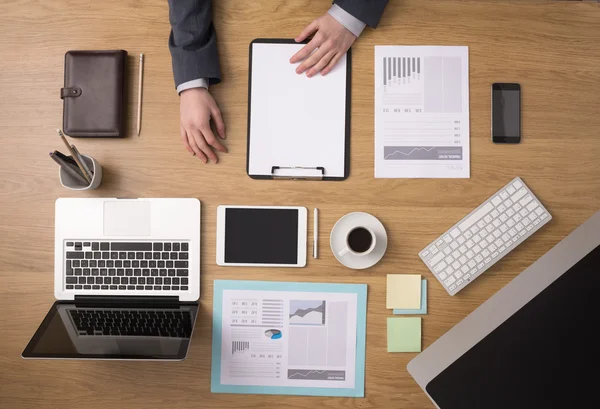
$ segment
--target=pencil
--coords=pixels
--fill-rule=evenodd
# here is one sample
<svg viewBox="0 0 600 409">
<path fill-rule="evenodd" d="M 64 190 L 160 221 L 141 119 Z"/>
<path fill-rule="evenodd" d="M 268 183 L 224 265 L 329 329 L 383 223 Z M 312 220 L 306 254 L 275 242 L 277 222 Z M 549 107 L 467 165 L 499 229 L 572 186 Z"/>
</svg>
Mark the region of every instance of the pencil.
<svg viewBox="0 0 600 409">
<path fill-rule="evenodd" d="M 137 135 L 140 136 L 141 126 L 141 119 L 142 97 L 143 74 L 144 54 L 141 52 L 139 60 L 139 75 L 138 90 L 137 123 Z"/>
<path fill-rule="evenodd" d="M 87 182 L 91 184 L 91 180 L 88 175 L 83 166 L 79 160 L 77 156 L 66 139 L 63 133 L 60 129 L 57 129 L 57 132 L 67 147 L 71 155 L 75 161 L 82 174 L 87 181 Z"/>
</svg>

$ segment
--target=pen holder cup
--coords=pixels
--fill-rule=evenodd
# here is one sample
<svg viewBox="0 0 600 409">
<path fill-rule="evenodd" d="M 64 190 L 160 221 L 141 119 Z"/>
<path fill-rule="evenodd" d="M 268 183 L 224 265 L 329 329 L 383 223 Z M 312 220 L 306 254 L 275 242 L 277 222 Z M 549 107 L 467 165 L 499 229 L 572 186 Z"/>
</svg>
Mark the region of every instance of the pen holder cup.
<svg viewBox="0 0 600 409">
<path fill-rule="evenodd" d="M 80 183 L 70 175 L 61 168 L 60 168 L 59 172 L 59 176 L 62 186 L 68 189 L 81 191 L 82 190 L 90 190 L 98 188 L 100 186 L 102 178 L 102 167 L 95 159 L 90 156 L 85 155 L 81 155 L 83 160 L 89 168 L 93 173 L 92 179 L 90 184 L 86 186 Z M 71 158 L 73 156 L 68 156 Z"/>
</svg>

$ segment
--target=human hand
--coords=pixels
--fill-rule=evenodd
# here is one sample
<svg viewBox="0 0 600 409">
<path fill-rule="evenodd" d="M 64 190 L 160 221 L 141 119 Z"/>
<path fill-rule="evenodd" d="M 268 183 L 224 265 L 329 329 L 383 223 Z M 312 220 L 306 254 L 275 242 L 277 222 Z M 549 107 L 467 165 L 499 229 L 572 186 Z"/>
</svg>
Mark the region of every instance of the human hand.
<svg viewBox="0 0 600 409">
<path fill-rule="evenodd" d="M 215 126 L 218 135 L 221 139 L 225 139 L 225 126 L 219 109 L 214 99 L 207 89 L 203 88 L 192 88 L 183 91 L 180 95 L 180 132 L 181 138 L 186 149 L 205 163 L 209 159 L 215 163 L 218 163 L 218 158 L 213 149 L 223 153 L 228 151 L 219 141 L 215 136 L 211 127 L 211 118 Z"/>
<path fill-rule="evenodd" d="M 313 38 L 297 53 L 290 59 L 290 63 L 295 63 L 304 60 L 296 69 L 296 73 L 300 74 L 306 71 L 307 77 L 312 77 L 321 71 L 321 75 L 325 75 L 331 71 L 338 61 L 356 40 L 356 36 L 330 15 L 326 13 L 308 25 L 294 41 L 299 42 L 303 41 L 309 36 L 314 33 Z"/>
</svg>

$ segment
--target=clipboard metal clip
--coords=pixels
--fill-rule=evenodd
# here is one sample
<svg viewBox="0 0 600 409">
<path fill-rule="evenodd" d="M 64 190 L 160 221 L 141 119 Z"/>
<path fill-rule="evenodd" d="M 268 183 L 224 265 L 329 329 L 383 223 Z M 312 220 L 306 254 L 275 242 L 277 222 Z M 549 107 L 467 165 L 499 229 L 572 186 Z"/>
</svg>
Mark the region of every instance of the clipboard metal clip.
<svg viewBox="0 0 600 409">
<path fill-rule="evenodd" d="M 271 175 L 273 179 L 302 180 L 323 180 L 325 176 L 325 167 L 303 167 L 299 166 L 289 167 L 272 166 Z"/>
</svg>

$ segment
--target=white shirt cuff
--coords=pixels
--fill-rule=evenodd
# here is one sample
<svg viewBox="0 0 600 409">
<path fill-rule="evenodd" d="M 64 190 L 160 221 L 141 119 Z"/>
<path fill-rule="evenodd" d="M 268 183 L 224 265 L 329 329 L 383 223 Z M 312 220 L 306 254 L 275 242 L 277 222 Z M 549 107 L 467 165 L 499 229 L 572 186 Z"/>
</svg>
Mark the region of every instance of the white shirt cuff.
<svg viewBox="0 0 600 409">
<path fill-rule="evenodd" d="M 176 88 L 178 93 L 179 94 L 185 90 L 193 88 L 203 88 L 208 89 L 208 82 L 205 78 L 202 78 L 198 79 L 192 80 L 181 84 Z"/>
<path fill-rule="evenodd" d="M 366 26 L 367 25 L 352 15 L 336 4 L 333 4 L 328 11 L 329 14 L 347 29 L 358 38 Z"/>
</svg>

